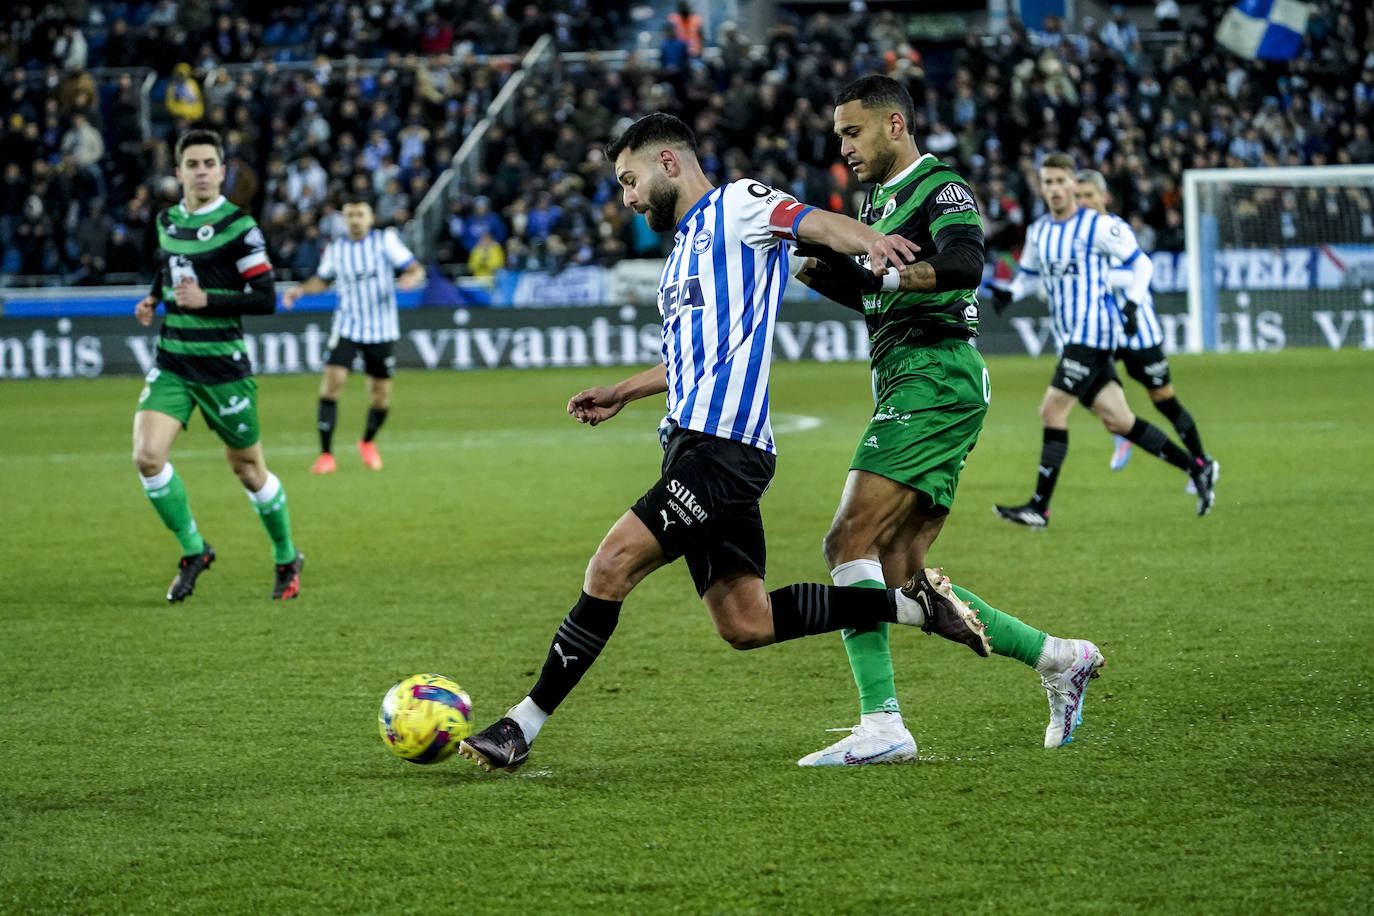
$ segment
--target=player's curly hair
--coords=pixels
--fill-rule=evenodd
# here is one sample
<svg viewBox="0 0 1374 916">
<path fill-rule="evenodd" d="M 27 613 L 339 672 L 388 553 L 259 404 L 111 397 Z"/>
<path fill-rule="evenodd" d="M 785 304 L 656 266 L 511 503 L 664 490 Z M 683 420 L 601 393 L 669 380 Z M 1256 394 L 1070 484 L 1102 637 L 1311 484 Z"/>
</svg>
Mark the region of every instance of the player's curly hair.
<svg viewBox="0 0 1374 916">
<path fill-rule="evenodd" d="M 650 143 L 664 143 L 685 146 L 695 154 L 697 150 L 695 134 L 688 125 L 676 117 L 663 113 L 654 113 L 637 120 L 605 148 L 605 157 L 613 162 L 623 150 L 637 150 Z"/>
<path fill-rule="evenodd" d="M 849 84 L 835 97 L 834 106 L 838 107 L 851 101 L 859 101 L 864 109 L 887 107 L 900 113 L 905 120 L 908 132 L 912 130 L 915 117 L 915 109 L 913 101 L 907 89 L 900 83 L 888 77 L 879 75 L 870 75 L 855 80 Z"/>
</svg>

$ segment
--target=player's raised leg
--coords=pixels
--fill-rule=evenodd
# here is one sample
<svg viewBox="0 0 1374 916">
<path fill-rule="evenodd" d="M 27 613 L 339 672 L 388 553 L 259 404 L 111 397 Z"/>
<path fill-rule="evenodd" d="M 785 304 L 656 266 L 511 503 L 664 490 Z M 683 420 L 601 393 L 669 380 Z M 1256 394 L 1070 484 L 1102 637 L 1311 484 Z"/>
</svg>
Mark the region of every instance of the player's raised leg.
<svg viewBox="0 0 1374 916">
<path fill-rule="evenodd" d="M 199 575 L 209 568 L 215 558 L 214 552 L 199 533 L 183 482 L 168 459 L 171 447 L 182 428 L 183 420 L 158 408 L 162 408 L 189 416 L 192 402 L 178 378 L 170 374 L 156 373 L 142 393 L 133 428 L 133 458 L 149 501 L 166 527 L 176 536 L 182 553 L 176 574 L 166 593 L 167 601 L 180 602 L 192 594 Z"/>
<path fill-rule="evenodd" d="M 1199 514 L 1207 514 L 1215 500 L 1215 486 L 1221 465 L 1206 453 L 1193 416 L 1177 399 L 1167 375 L 1168 371 L 1166 362 L 1164 385 L 1149 390 L 1150 397 L 1157 410 L 1169 419 L 1184 446 L 1188 451 L 1197 472 L 1190 472 L 1190 479 L 1184 492 L 1199 495 Z M 1197 487 L 1196 477 L 1207 476 L 1211 492 L 1205 508 Z"/>
<path fill-rule="evenodd" d="M 1121 435 L 1139 446 L 1145 451 L 1178 468 L 1189 475 L 1198 492 L 1198 515 L 1209 514 L 1214 498 L 1214 462 L 1202 463 L 1195 460 L 1182 448 L 1170 440 L 1162 429 L 1136 416 L 1127 405 L 1123 390 L 1117 381 L 1104 386 L 1093 401 L 1091 409 L 1102 421 L 1105 428 L 1114 434 Z"/>
</svg>

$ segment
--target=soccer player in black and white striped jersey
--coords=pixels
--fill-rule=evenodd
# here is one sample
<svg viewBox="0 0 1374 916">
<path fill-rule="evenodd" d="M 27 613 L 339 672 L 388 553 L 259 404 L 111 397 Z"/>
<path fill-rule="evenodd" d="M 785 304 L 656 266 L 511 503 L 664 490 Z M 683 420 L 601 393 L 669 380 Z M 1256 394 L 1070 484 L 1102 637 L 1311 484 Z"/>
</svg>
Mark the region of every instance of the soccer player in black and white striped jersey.
<svg viewBox="0 0 1374 916">
<path fill-rule="evenodd" d="M 400 336 L 395 289 L 413 290 L 424 281 L 425 271 L 393 229 L 375 230 L 375 216 L 369 199 L 360 196 L 347 199 L 342 209 L 347 235 L 328 244 L 315 275 L 283 294 L 283 306 L 290 310 L 302 296 L 319 292 L 337 282 L 339 298 L 329 338 L 327 362 L 321 384 L 317 418 L 322 452 L 310 470 L 317 474 L 333 473 L 338 467 L 332 452 L 332 440 L 337 417 L 337 401 L 357 355 L 363 358 L 370 400 L 365 430 L 357 448 L 366 467 L 379 471 L 383 464 L 373 439 L 387 416 L 390 401 L 394 343 Z"/>
<path fill-rule="evenodd" d="M 1010 302 L 1037 292 L 1047 296 L 1060 360 L 1040 405 L 1043 439 L 1033 496 L 1025 505 L 994 505 L 995 514 L 1011 523 L 1040 531 L 1048 526 L 1050 501 L 1068 450 L 1068 419 L 1076 400 L 1097 415 L 1105 427 L 1190 476 L 1198 494 L 1197 515 L 1208 515 L 1214 502 L 1215 464 L 1198 461 L 1157 427 L 1136 416 L 1127 403 L 1115 369 L 1115 352 L 1126 341 L 1124 322 L 1137 313 L 1129 304 L 1141 302 L 1148 290 L 1152 269 L 1129 227 L 1120 220 L 1078 204 L 1074 158 L 1061 152 L 1046 155 L 1039 169 L 1040 190 L 1049 210 L 1029 227 L 1015 278 L 1009 289 L 993 289 L 1001 311 Z"/>
<path fill-rule="evenodd" d="M 1163 331 L 1154 309 L 1152 296 L 1147 286 L 1138 304 L 1126 315 L 1127 323 L 1123 325 L 1124 343 L 1116 349 L 1116 356 L 1124 365 L 1128 374 L 1145 388 L 1153 405 L 1169 419 L 1195 463 L 1212 465 L 1213 484 L 1219 475 L 1220 465 L 1205 452 L 1193 415 L 1176 399 L 1168 360 L 1162 349 Z M 1109 216 L 1105 176 L 1096 170 L 1084 169 L 1077 173 L 1076 200 L 1079 205 Z M 1110 467 L 1115 471 L 1123 469 L 1130 455 L 1131 441 L 1117 435 Z M 1190 480 L 1190 493 L 1196 489 Z"/>
</svg>

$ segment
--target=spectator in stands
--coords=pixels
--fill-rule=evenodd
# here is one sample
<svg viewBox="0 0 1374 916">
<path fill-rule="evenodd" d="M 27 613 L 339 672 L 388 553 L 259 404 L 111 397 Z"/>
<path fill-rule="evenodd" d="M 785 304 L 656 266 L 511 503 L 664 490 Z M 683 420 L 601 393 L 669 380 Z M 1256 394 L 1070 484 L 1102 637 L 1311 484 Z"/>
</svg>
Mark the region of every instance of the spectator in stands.
<svg viewBox="0 0 1374 916">
<path fill-rule="evenodd" d="M 1157 28 L 1161 31 L 1176 31 L 1180 29 L 1181 17 L 1181 10 L 1177 0 L 1158 0 L 1155 6 L 1154 13 Z"/>
<path fill-rule="evenodd" d="M 156 26 L 173 26 L 177 24 L 177 18 L 179 10 L 176 0 L 156 0 L 154 8 L 145 20 L 145 24 L 151 27 Z"/>
<path fill-rule="evenodd" d="M 481 30 L 481 39 L 479 43 L 483 50 L 491 54 L 503 54 L 515 52 L 518 44 L 518 27 L 509 19 L 503 6 L 493 3 L 488 9 L 488 18 Z"/>
<path fill-rule="evenodd" d="M 76 23 L 68 21 L 62 25 L 59 36 L 53 46 L 52 56 L 66 71 L 84 71 L 88 63 L 88 43 L 82 31 Z"/>
<path fill-rule="evenodd" d="M 105 151 L 105 142 L 100 132 L 91 125 L 84 114 L 77 113 L 72 115 L 70 129 L 63 135 L 60 146 L 60 151 L 64 157 L 70 157 L 73 164 L 93 186 L 96 194 L 104 196 L 105 190 L 105 180 L 102 167 Z"/>
<path fill-rule="evenodd" d="M 528 214 L 527 235 L 530 240 L 540 240 L 545 239 L 556 230 L 563 215 L 563 210 L 555 203 L 551 194 L 547 190 L 539 193 L 536 205 Z"/>
<path fill-rule="evenodd" d="M 104 50 L 104 64 L 112 68 L 122 68 L 136 66 L 140 61 L 139 39 L 130 32 L 126 19 L 119 18 L 112 21 Z"/>
<path fill-rule="evenodd" d="M 489 199 L 484 196 L 479 196 L 474 199 L 470 213 L 463 222 L 460 239 L 465 250 L 474 251 L 482 235 L 488 235 L 499 244 L 504 242 L 508 234 L 507 227 L 499 214 L 492 212 Z"/>
<path fill-rule="evenodd" d="M 689 2 L 680 2 L 675 12 L 667 15 L 667 22 L 674 32 L 675 37 L 685 45 L 688 54 L 694 57 L 700 57 L 703 47 L 703 18 L 693 10 Z"/>
<path fill-rule="evenodd" d="M 1121 55 L 1129 61 L 1133 60 L 1140 43 L 1139 29 L 1127 18 L 1124 6 L 1114 4 L 1111 8 L 1111 18 L 1102 28 L 1099 34 L 1100 39 L 1107 48 Z"/>
<path fill-rule="evenodd" d="M 450 185 L 467 199 L 490 197 L 489 216 L 508 224 L 507 238 L 526 242 L 557 234 L 561 241 L 509 259 L 558 260 L 560 243 L 569 262 L 659 254 L 661 240 L 625 220 L 609 224 L 600 208 L 619 194 L 598 153 L 617 128 L 653 108 L 677 111 L 697 128 L 704 167 L 720 182 L 758 167 L 784 186 L 852 211 L 853 177 L 834 164 L 830 124 L 816 113 L 855 72 L 891 67 L 914 93 L 940 156 L 968 175 L 1011 248 L 1041 205 L 1030 186 L 1038 151 L 1066 143 L 1083 164 L 1100 163 L 1124 202 L 1135 199 L 1142 176 L 1152 185 L 1143 217 L 1168 249 L 1181 170 L 1237 162 L 1271 164 L 1374 161 L 1370 132 L 1374 79 L 1362 42 L 1364 20 L 1346 0 L 1312 30 L 1308 51 L 1291 63 L 1252 64 L 1215 50 L 1203 31 L 1169 43 L 1150 35 L 1145 44 L 1121 10 L 1101 29 L 1071 20 L 1042 29 L 1034 48 L 1018 23 L 999 44 L 985 46 L 971 33 L 952 59 L 949 79 L 930 95 L 907 38 L 909 10 L 813 15 L 779 25 L 760 54 L 732 23 L 719 26 L 722 57 L 691 55 L 687 70 L 671 86 L 663 69 L 633 54 L 613 68 L 596 58 L 527 74 L 511 128 L 493 124 L 477 173 Z M 406 218 L 486 111 L 509 71 L 463 56 L 375 58 L 418 50 L 437 14 L 441 23 L 452 6 L 388 7 L 345 0 L 335 7 L 299 8 L 309 34 L 305 43 L 264 45 L 264 28 L 222 5 L 159 3 L 151 27 L 112 17 L 103 50 L 93 41 L 87 50 L 90 64 L 162 67 L 193 60 L 203 43 L 216 61 L 259 60 L 231 77 L 178 67 L 169 88 L 204 72 L 205 87 L 187 95 L 207 122 L 222 124 L 243 161 L 246 196 L 255 172 L 260 186 L 248 205 L 272 232 L 296 233 L 292 255 L 300 251 L 308 224 L 327 234 L 328 196 L 375 180 L 380 193 L 394 177 L 405 197 L 394 218 Z M 63 32 L 58 16 L 11 23 L 20 68 L 0 73 L 0 163 L 15 163 L 40 200 L 59 249 L 45 256 L 65 272 L 79 268 L 66 243 L 72 207 L 103 195 L 131 243 L 142 247 L 148 222 L 137 214 L 171 174 L 164 139 L 172 112 L 155 105 L 152 137 L 144 139 L 138 111 L 142 75 L 127 72 L 116 79 L 60 69 L 54 49 Z M 561 46 L 591 49 L 590 22 L 628 22 L 619 3 L 556 14 L 508 6 L 479 20 L 453 19 L 453 39 L 483 53 L 514 30 L 513 51 L 534 22 L 558 32 Z M 77 111 L 104 140 L 104 193 L 78 165 L 73 133 Z M 324 166 L 326 180 L 295 198 L 288 193 L 287 166 L 308 155 Z M 0 213 L 17 233 L 5 256 L 16 258 L 22 198 Z M 1256 221 L 1272 224 L 1283 210 L 1276 195 Z M 450 245 L 460 266 L 480 235 Z M 299 66 L 265 63 L 269 53 L 313 62 Z M 1327 218 L 1299 207 L 1298 217 L 1318 228 Z M 1020 205 L 1022 222 L 1002 218 Z"/>
<path fill-rule="evenodd" d="M 326 194 L 328 177 L 326 172 L 315 157 L 307 154 L 303 155 L 287 169 L 285 187 L 287 200 L 295 202 L 304 197 L 308 197 L 318 202 L 322 202 Z"/>
<path fill-rule="evenodd" d="M 432 10 L 426 14 L 424 28 L 421 32 L 419 46 L 421 52 L 428 55 L 436 55 L 446 53 L 451 50 L 454 42 L 454 31 L 452 26 L 440 17 L 438 13 Z"/>
<path fill-rule="evenodd" d="M 195 78 L 190 63 L 181 62 L 175 66 L 165 92 L 165 104 L 167 113 L 173 118 L 183 118 L 189 121 L 198 121 L 203 117 L 205 108 L 200 86 Z M 159 9 L 165 4 L 170 4 L 175 16 L 175 4 L 168 0 L 162 0 Z"/>
<path fill-rule="evenodd" d="M 402 211 L 410 211 L 411 202 L 408 196 L 402 188 L 398 179 L 392 178 L 387 180 L 382 194 L 378 195 L 376 209 L 377 222 L 379 226 L 389 226 L 398 223 L 398 214 Z"/>
<path fill-rule="evenodd" d="M 1137 213 L 1131 213 L 1128 222 L 1135 234 L 1140 248 L 1147 253 L 1157 250 L 1157 234 L 1154 228 L 1145 222 L 1141 215 Z"/>
<path fill-rule="evenodd" d="M 42 198 L 36 194 L 31 194 L 25 199 L 21 218 L 16 229 L 16 245 L 19 255 L 19 272 L 26 274 L 44 274 L 56 272 L 57 260 L 53 242 L 54 230 L 53 224 L 46 211 Z"/>
<path fill-rule="evenodd" d="M 504 267 L 506 262 L 504 249 L 498 240 L 494 238 L 490 231 L 483 231 L 471 249 L 467 259 L 468 270 L 471 275 L 480 279 L 491 279 L 496 272 Z"/>
<path fill-rule="evenodd" d="M 255 212 L 254 204 L 259 190 L 259 182 L 256 172 L 249 163 L 241 150 L 227 143 L 226 177 L 222 189 L 225 196 L 229 201 L 247 212 Z"/>
<path fill-rule="evenodd" d="M 114 222 L 106 211 L 104 199 L 98 197 L 91 200 L 88 211 L 77 224 L 68 240 L 70 250 L 68 254 L 69 259 L 79 260 L 81 254 L 89 254 L 93 260 L 91 265 L 97 273 L 103 273 L 106 267 L 110 240 L 113 233 Z"/>
</svg>

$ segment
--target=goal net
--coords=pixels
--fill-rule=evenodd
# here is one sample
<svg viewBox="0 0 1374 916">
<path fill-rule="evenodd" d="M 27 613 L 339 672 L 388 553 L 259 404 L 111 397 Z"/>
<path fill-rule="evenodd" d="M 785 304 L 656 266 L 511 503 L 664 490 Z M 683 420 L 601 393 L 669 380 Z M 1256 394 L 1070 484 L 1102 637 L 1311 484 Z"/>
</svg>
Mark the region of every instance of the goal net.
<svg viewBox="0 0 1374 916">
<path fill-rule="evenodd" d="M 1186 170 L 1184 174 L 1184 210 L 1188 307 L 1187 350 L 1219 351 L 1275 350 L 1290 346 L 1355 347 L 1374 350 L 1374 165 Z"/>
</svg>

